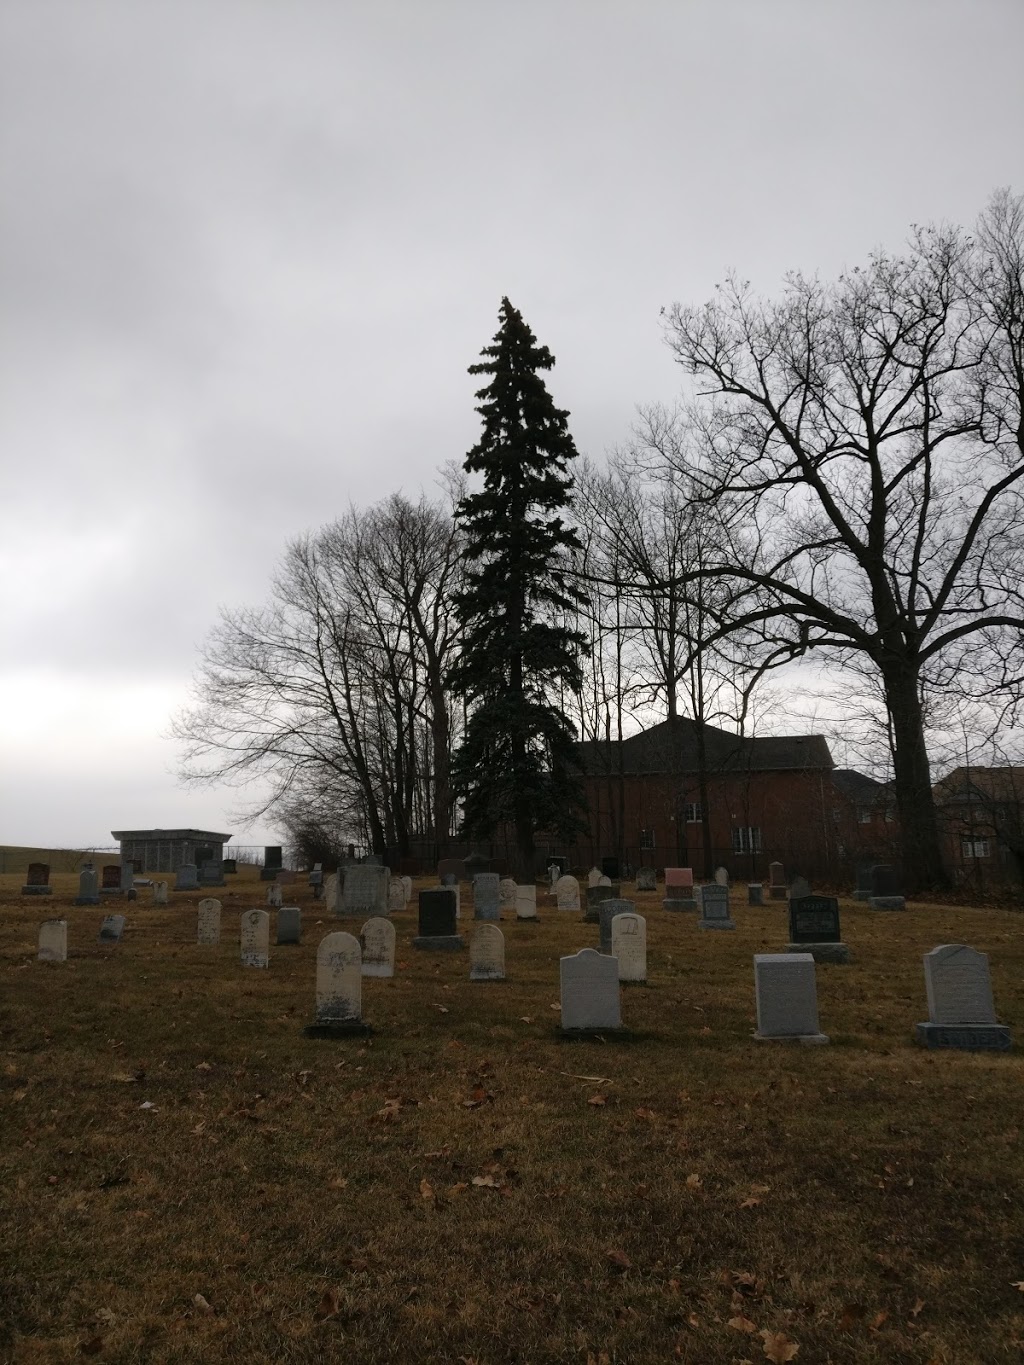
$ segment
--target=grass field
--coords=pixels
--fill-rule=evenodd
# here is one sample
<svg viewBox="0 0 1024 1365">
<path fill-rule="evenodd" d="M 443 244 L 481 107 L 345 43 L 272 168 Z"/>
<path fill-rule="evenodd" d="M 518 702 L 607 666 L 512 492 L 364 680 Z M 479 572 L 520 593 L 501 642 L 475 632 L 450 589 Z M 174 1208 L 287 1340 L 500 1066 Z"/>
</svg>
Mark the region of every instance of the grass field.
<svg viewBox="0 0 1024 1365">
<path fill-rule="evenodd" d="M 816 968 L 821 1019 L 829 1048 L 754 1043 L 752 955 L 786 943 L 786 906 L 735 907 L 736 933 L 700 934 L 694 916 L 666 915 L 654 893 L 635 897 L 648 919 L 649 985 L 622 988 L 627 1041 L 564 1042 L 557 1036 L 558 956 L 597 942 L 597 928 L 540 901 L 540 924 L 504 922 L 508 982 L 469 983 L 468 956 L 413 951 L 414 911 L 397 916 L 399 965 L 394 980 L 364 980 L 363 1007 L 374 1036 L 337 1042 L 304 1038 L 312 1014 L 317 940 L 337 926 L 300 886 L 285 893 L 305 910 L 303 946 L 274 949 L 267 972 L 239 966 L 238 914 L 259 903 L 254 889 L 226 888 L 220 948 L 195 946 L 196 892 L 155 911 L 141 890 L 120 947 L 97 947 L 101 909 L 71 906 L 77 878 L 58 874 L 48 901 L 19 897 L 20 877 L 0 877 L 2 1077 L 0 1131 L 0 1352 L 10 1361 L 237 1362 L 690 1362 L 1018 1362 L 1024 1358 L 1024 1187 L 1021 1054 L 929 1053 L 912 1045 L 913 1023 L 926 1017 L 921 954 L 941 942 L 966 942 L 990 954 L 997 1009 L 1019 1043 L 1024 1023 L 1024 940 L 1018 913 L 922 906 L 891 915 L 844 902 L 843 928 L 854 962 Z M 40 964 L 35 957 L 38 922 L 54 914 L 69 919 L 69 962 Z"/>
</svg>

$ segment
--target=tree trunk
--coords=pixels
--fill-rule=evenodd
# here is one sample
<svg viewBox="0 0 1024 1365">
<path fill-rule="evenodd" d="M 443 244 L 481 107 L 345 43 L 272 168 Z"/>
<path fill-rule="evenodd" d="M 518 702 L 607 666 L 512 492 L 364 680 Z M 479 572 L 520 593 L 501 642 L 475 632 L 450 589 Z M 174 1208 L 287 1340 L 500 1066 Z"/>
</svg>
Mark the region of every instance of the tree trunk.
<svg viewBox="0 0 1024 1365">
<path fill-rule="evenodd" d="M 917 667 L 902 661 L 895 664 L 882 664 L 882 672 L 893 735 L 894 784 L 903 855 L 904 891 L 910 894 L 949 887 L 931 781 L 925 738 Z"/>
</svg>

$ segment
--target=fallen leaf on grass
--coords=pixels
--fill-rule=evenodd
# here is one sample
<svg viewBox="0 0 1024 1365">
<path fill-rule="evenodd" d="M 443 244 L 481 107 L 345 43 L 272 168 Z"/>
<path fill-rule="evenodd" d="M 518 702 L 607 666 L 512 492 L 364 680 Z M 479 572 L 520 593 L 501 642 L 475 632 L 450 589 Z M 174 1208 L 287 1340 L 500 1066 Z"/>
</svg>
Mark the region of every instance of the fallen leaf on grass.
<svg viewBox="0 0 1024 1365">
<path fill-rule="evenodd" d="M 561 1012 L 561 1007 L 560 1003 L 553 1003 L 549 1005 L 550 1009 L 557 1012 Z"/>
<path fill-rule="evenodd" d="M 323 1295 L 314 1316 L 318 1321 L 324 1321 L 338 1314 L 339 1308 L 339 1292 L 335 1289 L 328 1289 Z"/>
<path fill-rule="evenodd" d="M 607 1084 L 612 1083 L 612 1078 L 595 1075 L 584 1075 L 576 1073 L 559 1072 L 560 1075 L 570 1078 L 583 1080 L 595 1083 L 603 1083 Z"/>
<path fill-rule="evenodd" d="M 735 1330 L 752 1335 L 758 1334 L 758 1330 L 754 1322 L 742 1315 L 738 1315 L 728 1320 L 727 1325 Z"/>
<path fill-rule="evenodd" d="M 923 1310 L 925 1306 L 925 1300 L 918 1298 L 913 1306 L 910 1310 L 910 1316 L 915 1319 L 916 1319 Z"/>
<path fill-rule="evenodd" d="M 157 1107 L 151 1101 L 144 1101 L 139 1105 L 140 1110 L 144 1110 L 157 1111 Z"/>
<path fill-rule="evenodd" d="M 758 1198 L 754 1197 L 749 1197 L 741 1202 L 738 1207 L 741 1209 L 751 1209 L 760 1206 L 762 1201 Z"/>
<path fill-rule="evenodd" d="M 1015 1282 L 1011 1282 L 1011 1287 L 1016 1288 L 1020 1292 L 1024 1292 L 1024 1280 Z"/>
<path fill-rule="evenodd" d="M 204 1061 L 196 1065 L 195 1069 L 198 1071 L 208 1071 L 212 1070 L 212 1065 L 208 1062 Z"/>
<path fill-rule="evenodd" d="M 784 1365 L 795 1358 L 799 1351 L 799 1345 L 790 1339 L 782 1332 L 776 1333 L 766 1329 L 762 1329 L 759 1334 L 762 1338 L 764 1343 L 763 1350 L 765 1356 L 776 1365 Z"/>
<path fill-rule="evenodd" d="M 476 1176 L 472 1177 L 472 1185 L 478 1187 L 493 1188 L 497 1188 L 499 1183 L 491 1173 L 486 1175 Z"/>
<path fill-rule="evenodd" d="M 534 1020 L 532 1016 L 520 1016 L 520 1021 L 525 1022 L 529 1024 L 533 1022 Z"/>
<path fill-rule="evenodd" d="M 656 1112 L 648 1108 L 640 1107 L 635 1110 L 636 1117 L 647 1120 L 652 1121 L 656 1120 L 657 1117 Z"/>
<path fill-rule="evenodd" d="M 593 1106 L 604 1106 L 607 1101 L 607 1096 L 599 1092 L 588 1099 L 587 1104 Z"/>
<path fill-rule="evenodd" d="M 383 1107 L 377 1111 L 375 1116 L 382 1122 L 394 1122 L 397 1118 L 402 1106 L 401 1098 L 395 1098 L 393 1099 L 388 1099 Z"/>
<path fill-rule="evenodd" d="M 447 1014 L 449 1012 L 449 1008 L 440 1004 L 436 1003 L 432 1006 L 443 1014 Z"/>
<path fill-rule="evenodd" d="M 888 1318 L 889 1314 L 887 1310 L 882 1310 L 876 1316 L 868 1325 L 870 1331 L 877 1332 Z"/>
<path fill-rule="evenodd" d="M 460 1194 L 468 1188 L 469 1188 L 468 1184 L 464 1182 L 459 1182 L 448 1188 L 446 1192 L 449 1197 L 454 1197 Z"/>
<path fill-rule="evenodd" d="M 695 1173 L 691 1173 L 686 1178 L 685 1185 L 686 1183 L 687 1188 L 696 1189 L 700 1187 L 702 1182 L 700 1176 Z"/>
<path fill-rule="evenodd" d="M 624 1271 L 632 1268 L 632 1263 L 630 1259 L 623 1251 L 614 1248 L 606 1250 L 606 1259 L 616 1268 Z"/>
<path fill-rule="evenodd" d="M 434 1197 L 434 1192 L 432 1187 L 424 1177 L 420 1182 L 419 1186 L 421 1197 L 426 1200 L 432 1200 Z"/>
<path fill-rule="evenodd" d="M 193 1298 L 193 1303 L 199 1311 L 210 1316 L 214 1313 L 214 1309 L 206 1298 L 200 1293 L 196 1293 Z"/>
</svg>

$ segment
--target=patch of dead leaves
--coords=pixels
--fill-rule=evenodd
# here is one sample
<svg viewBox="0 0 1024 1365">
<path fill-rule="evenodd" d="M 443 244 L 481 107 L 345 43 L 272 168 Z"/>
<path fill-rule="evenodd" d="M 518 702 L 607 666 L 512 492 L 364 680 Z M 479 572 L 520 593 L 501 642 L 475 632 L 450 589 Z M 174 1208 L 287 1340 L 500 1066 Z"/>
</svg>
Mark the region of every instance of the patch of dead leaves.
<svg viewBox="0 0 1024 1365">
<path fill-rule="evenodd" d="M 769 1329 L 762 1329 L 759 1334 L 763 1342 L 763 1354 L 776 1365 L 784 1365 L 788 1362 L 793 1360 L 799 1352 L 800 1346 L 791 1340 L 784 1332 L 773 1332 Z"/>
</svg>

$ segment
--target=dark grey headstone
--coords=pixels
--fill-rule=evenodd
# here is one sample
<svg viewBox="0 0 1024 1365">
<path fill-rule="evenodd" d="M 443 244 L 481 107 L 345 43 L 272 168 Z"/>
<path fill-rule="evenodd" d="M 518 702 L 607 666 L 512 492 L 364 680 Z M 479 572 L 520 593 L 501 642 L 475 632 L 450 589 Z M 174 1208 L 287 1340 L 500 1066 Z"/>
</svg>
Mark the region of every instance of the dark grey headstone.
<svg viewBox="0 0 1024 1365">
<path fill-rule="evenodd" d="M 182 863 L 176 872 L 175 890 L 180 891 L 198 889 L 199 884 L 197 867 L 193 864 Z"/>
<path fill-rule="evenodd" d="M 605 954 L 610 954 L 612 946 L 612 921 L 617 914 L 636 914 L 636 903 L 627 899 L 613 898 L 607 898 L 599 903 L 600 951 Z"/>
<path fill-rule="evenodd" d="M 124 914 L 115 914 L 105 917 L 101 924 L 98 939 L 99 943 L 121 943 L 126 921 Z"/>
<path fill-rule="evenodd" d="M 637 891 L 655 891 L 657 884 L 656 870 L 652 867 L 641 867 L 637 869 L 635 886 Z"/>
<path fill-rule="evenodd" d="M 702 885 L 696 891 L 697 899 L 700 910 L 699 928 L 708 929 L 735 930 L 736 926 L 730 915 L 728 886 L 715 882 Z"/>
<path fill-rule="evenodd" d="M 119 864 L 105 864 L 102 869 L 102 889 L 105 891 L 119 891 L 121 886 L 121 868 Z"/>
<path fill-rule="evenodd" d="M 811 896 L 811 888 L 807 879 L 801 875 L 798 875 L 793 878 L 789 888 L 789 899 L 802 899 Z"/>
<path fill-rule="evenodd" d="M 838 898 L 809 895 L 789 900 L 789 934 L 792 944 L 835 943 L 841 942 L 839 905 Z"/>
<path fill-rule="evenodd" d="M 496 920 L 500 919 L 499 890 L 500 879 L 497 873 L 484 872 L 474 875 L 473 882 L 474 918 L 478 920 Z"/>
<path fill-rule="evenodd" d="M 586 909 L 584 917 L 585 922 L 600 922 L 599 905 L 606 900 L 619 898 L 621 889 L 619 883 L 609 885 L 600 885 L 588 887 L 586 891 Z"/>
<path fill-rule="evenodd" d="M 763 884 L 759 882 L 757 883 L 749 883 L 747 887 L 748 893 L 748 904 L 751 906 L 760 906 L 764 904 L 763 889 Z"/>
<path fill-rule="evenodd" d="M 92 864 L 85 864 L 80 872 L 80 880 L 79 893 L 74 903 L 77 905 L 96 904 L 100 903 L 97 874 Z"/>
<path fill-rule="evenodd" d="M 872 864 L 858 864 L 855 870 L 856 880 L 855 888 L 852 894 L 854 899 L 862 901 L 868 900 L 872 893 Z"/>
<path fill-rule="evenodd" d="M 415 947 L 433 949 L 457 949 L 464 946 L 464 940 L 457 930 L 456 907 L 456 891 L 451 888 L 437 888 L 419 891 L 418 900 L 418 935 L 413 941 Z"/>
<path fill-rule="evenodd" d="M 893 897 L 902 895 L 898 876 L 895 868 L 890 865 L 876 864 L 871 869 L 871 882 L 870 889 L 872 897 Z"/>
<path fill-rule="evenodd" d="M 280 907 L 276 919 L 277 936 L 276 941 L 278 945 L 287 944 L 301 944 L 302 917 L 300 907 Z"/>
<path fill-rule="evenodd" d="M 199 866 L 199 881 L 201 886 L 221 886 L 225 885 L 223 863 L 221 859 L 207 859 Z"/>
</svg>

